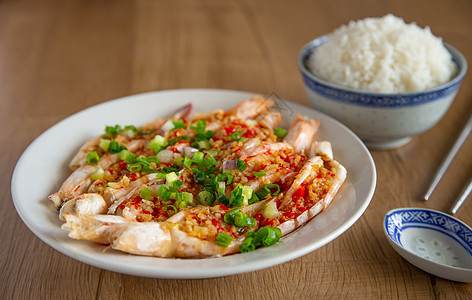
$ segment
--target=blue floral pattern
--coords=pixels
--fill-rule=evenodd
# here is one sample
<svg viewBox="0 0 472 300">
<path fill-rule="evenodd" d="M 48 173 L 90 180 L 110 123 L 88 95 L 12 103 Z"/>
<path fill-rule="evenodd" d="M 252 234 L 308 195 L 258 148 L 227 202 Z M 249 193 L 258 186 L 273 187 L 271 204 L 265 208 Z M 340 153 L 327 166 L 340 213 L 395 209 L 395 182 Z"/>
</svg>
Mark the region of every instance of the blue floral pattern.
<svg viewBox="0 0 472 300">
<path fill-rule="evenodd" d="M 340 102 L 365 106 L 374 107 L 402 107 L 419 105 L 438 100 L 453 94 L 457 91 L 460 83 L 460 80 L 454 84 L 438 90 L 430 92 L 418 93 L 406 95 L 382 95 L 380 96 L 372 94 L 362 94 L 338 89 L 316 82 L 305 74 L 302 75 L 306 86 L 323 97 Z"/>
<path fill-rule="evenodd" d="M 420 209 L 407 209 L 403 210 L 396 210 L 385 217 L 385 225 L 388 235 L 397 243 L 401 245 L 400 239 L 401 233 L 403 229 L 412 227 L 438 229 L 438 230 L 456 240 L 463 246 L 466 251 L 472 255 L 472 229 L 461 222 L 458 221 L 444 213 Z"/>
</svg>

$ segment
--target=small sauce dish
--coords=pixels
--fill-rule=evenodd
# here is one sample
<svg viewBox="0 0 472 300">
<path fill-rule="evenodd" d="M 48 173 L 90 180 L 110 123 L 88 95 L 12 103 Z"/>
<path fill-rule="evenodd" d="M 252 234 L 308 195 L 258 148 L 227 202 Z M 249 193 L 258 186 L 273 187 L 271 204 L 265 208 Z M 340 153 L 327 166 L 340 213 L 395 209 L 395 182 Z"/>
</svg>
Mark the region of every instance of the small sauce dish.
<svg viewBox="0 0 472 300">
<path fill-rule="evenodd" d="M 472 229 L 465 223 L 447 214 L 433 210 L 417 208 L 399 208 L 388 212 L 385 217 L 384 222 L 384 231 L 389 242 L 398 253 L 409 262 L 419 268 L 433 275 L 446 279 L 461 282 L 472 282 Z"/>
</svg>

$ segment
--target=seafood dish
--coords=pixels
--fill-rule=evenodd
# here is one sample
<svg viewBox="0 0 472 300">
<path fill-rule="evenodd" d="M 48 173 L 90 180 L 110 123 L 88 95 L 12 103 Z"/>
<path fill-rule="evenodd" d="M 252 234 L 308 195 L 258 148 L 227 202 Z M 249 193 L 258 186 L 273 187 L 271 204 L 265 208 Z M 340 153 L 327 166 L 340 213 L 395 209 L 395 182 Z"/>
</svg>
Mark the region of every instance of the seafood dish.
<svg viewBox="0 0 472 300">
<path fill-rule="evenodd" d="M 165 119 L 158 119 L 142 126 L 106 126 L 104 133 L 85 142 L 69 164 L 71 172 L 57 192 L 49 196 L 57 209 L 59 217 L 70 238 L 104 244 L 113 249 L 133 254 L 163 257 L 196 258 L 221 256 L 239 252 L 246 252 L 275 244 L 284 236 L 300 227 L 325 209 L 331 203 L 347 176 L 347 170 L 333 158 L 333 152 L 329 141 L 319 141 L 314 137 L 321 122 L 298 114 L 288 130 L 278 127 L 282 117 L 271 99 L 255 96 L 225 111 L 221 110 L 192 114 L 192 104 L 187 104 Z"/>
</svg>

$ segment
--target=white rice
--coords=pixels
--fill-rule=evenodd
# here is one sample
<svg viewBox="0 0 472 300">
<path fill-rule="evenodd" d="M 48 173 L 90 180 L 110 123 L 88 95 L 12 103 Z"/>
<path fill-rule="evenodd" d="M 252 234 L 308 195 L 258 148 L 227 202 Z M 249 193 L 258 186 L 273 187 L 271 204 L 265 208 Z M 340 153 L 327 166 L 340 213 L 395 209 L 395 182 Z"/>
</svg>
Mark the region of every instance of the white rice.
<svg viewBox="0 0 472 300">
<path fill-rule="evenodd" d="M 448 82 L 456 72 L 456 66 L 453 62 L 451 55 L 443 45 L 442 40 L 432 34 L 429 27 L 423 29 L 414 24 L 407 24 L 401 19 L 390 14 L 380 18 L 369 18 L 343 25 L 328 36 L 328 41 L 317 48 L 308 60 L 308 66 L 313 73 L 330 82 L 351 88 L 375 92 L 390 93 L 423 91 Z"/>
</svg>

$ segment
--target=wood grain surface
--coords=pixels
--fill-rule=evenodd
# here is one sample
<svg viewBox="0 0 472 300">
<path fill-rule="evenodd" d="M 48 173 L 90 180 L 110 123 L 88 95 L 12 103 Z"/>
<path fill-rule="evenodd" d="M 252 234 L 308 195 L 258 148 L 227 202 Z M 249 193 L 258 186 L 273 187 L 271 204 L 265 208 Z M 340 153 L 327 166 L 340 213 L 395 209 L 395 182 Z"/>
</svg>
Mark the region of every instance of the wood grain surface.
<svg viewBox="0 0 472 300">
<path fill-rule="evenodd" d="M 424 207 L 447 211 L 472 172 L 472 137 L 467 140 L 429 201 L 422 201 L 422 197 L 437 167 L 452 145 L 472 107 L 472 75 L 466 75 L 459 93 L 446 115 L 433 129 L 416 137 L 407 146 L 391 151 L 372 151 L 378 174 L 377 189 L 370 205 L 361 218 L 339 238 L 317 250 L 298 259 L 263 270 L 228 277 L 199 280 L 171 280 L 136 277 L 107 271 L 81 263 L 58 252 L 35 237 L 16 213 L 10 193 L 11 178 L 16 162 L 30 143 L 53 124 L 85 108 L 119 97 L 149 91 L 185 88 L 217 88 L 264 93 L 275 92 L 286 99 L 309 106 L 297 65 L 297 54 L 305 43 L 353 20 L 392 13 L 421 26 L 430 26 L 433 32 L 460 50 L 472 63 L 472 0 L 385 0 L 381 1 L 301 0 L 289 1 L 249 0 L 235 1 L 213 0 L 149 0 L 131 1 L 123 0 L 19 1 L 0 0 L 0 142 L 2 146 L 0 182 L 0 299 L 222 299 L 407 299 L 472 299 L 472 284 L 452 282 L 427 274 L 401 258 L 387 242 L 382 229 L 384 214 L 391 209 L 401 207 Z M 468 199 L 456 216 L 468 224 L 472 225 L 472 199 Z M 25 189 L 32 182 L 23 182 Z"/>
</svg>

